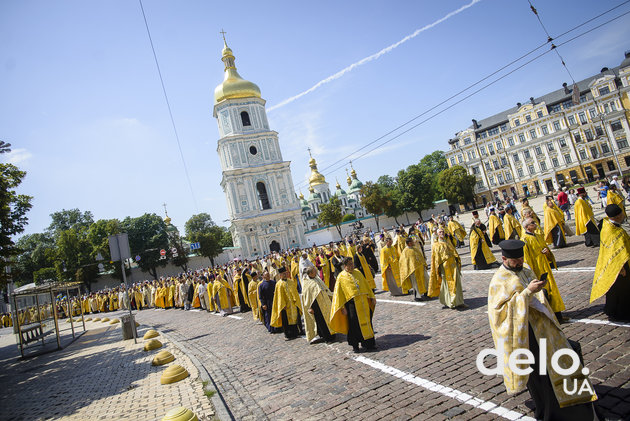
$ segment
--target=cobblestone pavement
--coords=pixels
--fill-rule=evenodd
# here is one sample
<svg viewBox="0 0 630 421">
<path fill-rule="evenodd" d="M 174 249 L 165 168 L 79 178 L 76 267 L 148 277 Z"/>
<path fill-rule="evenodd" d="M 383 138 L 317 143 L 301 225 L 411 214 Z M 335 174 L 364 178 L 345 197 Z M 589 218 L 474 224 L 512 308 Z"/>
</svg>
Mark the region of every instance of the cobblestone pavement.
<svg viewBox="0 0 630 421">
<path fill-rule="evenodd" d="M 144 352 L 142 336 L 147 329 L 143 327 L 138 328 L 139 337 L 136 345 L 133 340 L 123 341 L 119 325 L 97 322 L 86 322 L 87 332 L 63 350 L 20 361 L 14 335 L 7 329 L 1 329 L 0 334 L 0 363 L 3 369 L 0 373 L 0 420 L 34 420 L 47 419 L 82 420 L 159 420 L 172 408 L 182 406 L 191 409 L 202 421 L 215 419 L 211 403 L 204 394 L 197 370 L 188 357 L 171 344 L 164 336 L 157 337 L 165 345 L 156 351 Z M 154 367 L 151 362 L 155 354 L 164 349 L 169 350 L 176 358 L 172 364 L 182 365 L 191 375 L 187 378 L 174 384 L 160 385 L 160 377 L 166 366 Z M 118 317 L 122 312 L 107 313 L 108 318 Z M 65 322 L 61 321 L 60 326 L 66 330 Z"/>
<path fill-rule="evenodd" d="M 460 420 L 531 419 L 533 404 L 527 392 L 508 397 L 500 377 L 483 376 L 477 371 L 475 361 L 480 350 L 493 347 L 486 310 L 488 285 L 493 271 L 477 272 L 472 270 L 468 248 L 462 249 L 464 297 L 469 309 L 463 311 L 443 309 L 437 300 L 413 306 L 412 296 L 392 297 L 382 292 L 377 294 L 378 303 L 374 318 L 378 353 L 352 354 L 347 343 L 308 345 L 304 339 L 286 342 L 282 334 L 271 335 L 247 313 L 224 318 L 203 311 L 163 310 L 140 311 L 137 320 L 162 330 L 186 347 L 207 369 L 234 416 L 237 420 L 284 419 L 455 419 Z M 568 337 L 581 343 L 586 366 L 590 369 L 601 407 L 609 416 L 630 418 L 630 324 L 608 324 L 602 314 L 603 298 L 589 306 L 588 300 L 598 251 L 584 247 L 582 237 L 570 237 L 569 247 L 554 252 L 560 267 L 555 276 L 567 308 L 565 315 L 577 320 L 562 326 Z M 500 254 L 496 246 L 495 255 L 499 258 Z"/>
</svg>

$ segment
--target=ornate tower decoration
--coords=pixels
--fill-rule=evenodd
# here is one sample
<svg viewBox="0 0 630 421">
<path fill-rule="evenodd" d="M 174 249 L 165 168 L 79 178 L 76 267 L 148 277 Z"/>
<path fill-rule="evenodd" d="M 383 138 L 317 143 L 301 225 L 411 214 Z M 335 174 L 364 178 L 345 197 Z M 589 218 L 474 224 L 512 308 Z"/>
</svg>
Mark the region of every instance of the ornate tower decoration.
<svg viewBox="0 0 630 421">
<path fill-rule="evenodd" d="M 264 100 L 257 85 L 242 78 L 236 70 L 234 53 L 227 45 L 223 31 L 224 45 L 221 58 L 224 64 L 224 81 L 216 87 L 213 116 L 217 119 L 220 137 L 217 146 L 223 176 L 221 186 L 226 196 L 232 236 L 236 247 L 240 247 L 242 257 L 250 259 L 275 251 L 306 245 L 301 213 L 302 207 L 294 190 L 289 161 L 283 161 L 277 133 L 269 129 Z"/>
</svg>

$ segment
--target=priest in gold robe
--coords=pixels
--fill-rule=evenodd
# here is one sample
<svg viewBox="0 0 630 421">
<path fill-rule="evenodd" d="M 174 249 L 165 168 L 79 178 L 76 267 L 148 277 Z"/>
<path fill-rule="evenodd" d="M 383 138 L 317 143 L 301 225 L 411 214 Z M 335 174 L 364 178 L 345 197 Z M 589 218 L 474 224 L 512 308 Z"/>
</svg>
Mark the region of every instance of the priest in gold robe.
<svg viewBox="0 0 630 421">
<path fill-rule="evenodd" d="M 414 239 L 409 236 L 406 241 L 406 247 L 403 251 L 400 257 L 400 275 L 404 286 L 408 289 L 414 289 L 414 301 L 421 301 L 422 295 L 426 296 L 427 290 L 428 279 L 426 259 L 422 250 L 416 246 Z"/>
<path fill-rule="evenodd" d="M 564 225 L 564 214 L 555 203 L 552 196 L 546 196 L 546 203 L 544 207 L 544 232 L 546 244 L 551 244 L 556 248 L 561 248 L 566 247 L 566 239 Z"/>
<path fill-rule="evenodd" d="M 304 267 L 304 273 L 302 277 L 302 291 L 300 295 L 304 316 L 306 339 L 312 344 L 323 342 L 334 342 L 335 338 L 335 332 L 330 329 L 330 318 L 333 294 L 329 289 L 317 275 L 317 270 L 314 266 Z"/>
<path fill-rule="evenodd" d="M 625 217 L 620 207 L 615 204 L 608 204 L 605 210 L 607 216 L 602 224 L 600 249 L 595 271 L 590 300 L 591 303 L 606 294 L 604 313 L 612 320 L 630 322 L 630 235 L 622 228 L 621 224 Z"/>
<path fill-rule="evenodd" d="M 578 198 L 574 204 L 574 208 L 576 227 L 576 235 L 584 235 L 586 247 L 598 247 L 600 244 L 600 233 L 597 220 L 595 219 L 593 210 L 590 203 L 586 198 L 587 194 L 585 188 L 581 187 L 577 189 Z"/>
<path fill-rule="evenodd" d="M 234 292 L 228 282 L 220 274 L 217 276 L 211 275 L 211 280 L 214 279 L 213 284 L 212 296 L 214 308 L 224 317 L 233 313 L 233 308 L 234 300 L 233 296 Z"/>
<path fill-rule="evenodd" d="M 264 323 L 261 311 L 261 307 L 259 302 L 258 293 L 258 287 L 260 283 L 258 272 L 254 269 L 251 273 L 251 279 L 248 285 L 248 297 L 251 308 L 253 315 L 253 319 Z"/>
<path fill-rule="evenodd" d="M 466 234 L 464 227 L 450 215 L 448 224 L 448 228 L 456 240 L 457 244 L 456 245 L 457 248 L 464 246 L 464 241 Z"/>
<path fill-rule="evenodd" d="M 522 207 L 521 214 L 524 218 L 525 217 L 525 213 L 527 210 L 531 211 L 531 215 L 530 215 L 536 222 L 539 227 L 541 226 L 541 221 L 540 219 L 535 212 L 532 207 L 531 207 L 527 198 L 523 198 L 522 201 Z"/>
<path fill-rule="evenodd" d="M 527 218 L 524 222 L 525 234 L 522 239 L 524 243 L 524 261 L 534 273 L 535 277 L 539 280 L 543 273 L 547 273 L 548 278 L 544 288 L 546 291 L 547 299 L 559 322 L 564 322 L 561 312 L 566 309 L 552 271 L 552 266 L 557 269 L 557 264 L 554 256 L 541 234 L 536 233 L 537 225 L 533 218 Z"/>
<path fill-rule="evenodd" d="M 437 228 L 437 240 L 432 244 L 431 270 L 428 291 L 428 297 L 435 297 L 439 296 L 441 304 L 449 308 L 466 307 L 464 300 L 461 279 L 461 260 L 456 250 L 450 242 L 446 239 L 444 230 L 441 228 Z"/>
<path fill-rule="evenodd" d="M 382 286 L 384 291 L 389 291 L 392 296 L 399 296 L 407 293 L 407 291 L 401 289 L 401 283 L 399 269 L 399 257 L 397 248 L 393 246 L 393 242 L 391 237 L 385 237 L 385 247 L 382 248 L 380 252 L 380 261 L 382 277 Z"/>
<path fill-rule="evenodd" d="M 278 274 L 279 278 L 276 283 L 271 318 L 271 326 L 277 328 L 282 328 L 286 340 L 292 340 L 298 337 L 299 333 L 298 323 L 301 323 L 300 315 L 301 307 L 299 296 L 296 298 L 292 292 L 289 282 L 290 280 L 290 274 L 284 266 L 278 268 Z"/>
<path fill-rule="evenodd" d="M 371 268 L 367 261 L 366 256 L 363 255 L 364 247 L 362 243 L 358 243 L 356 247 L 354 256 L 353 257 L 355 269 L 356 268 L 359 270 L 369 284 L 371 289 L 374 290 L 376 289 L 376 285 L 374 279 Z"/>
<path fill-rule="evenodd" d="M 501 353 L 498 357 L 506 362 L 503 366 L 503 381 L 509 395 L 513 395 L 527 389 L 535 404 L 534 418 L 542 420 L 567 421 L 597 420 L 592 403 L 597 399 L 592 384 L 583 372 L 581 363 L 573 373 L 566 376 L 556 372 L 551 365 L 552 355 L 560 349 L 571 349 L 571 345 L 562 330 L 542 290 L 546 281 L 539 281 L 531 270 L 523 267 L 524 256 L 523 241 L 507 240 L 501 243 L 503 254 L 503 264 L 494 275 L 490 283 L 488 297 L 488 315 L 495 347 Z M 534 355 L 531 374 L 522 374 L 511 370 L 507 362 L 512 352 L 523 348 L 527 349 Z M 564 390 L 563 381 L 568 382 L 570 389 L 575 381 L 579 386 L 576 394 L 569 394 Z M 572 360 L 568 355 L 562 355 L 559 360 L 560 366 L 564 368 L 571 366 Z M 546 357 L 541 360 L 539 343 L 541 339 L 546 339 Z M 545 364 L 546 374 L 541 374 L 541 364 Z M 589 386 L 584 388 L 584 381 Z M 526 368 L 519 364 L 521 369 Z"/>
<path fill-rule="evenodd" d="M 500 219 L 496 214 L 495 208 L 491 206 L 488 222 L 488 234 L 493 244 L 497 245 L 505 239 L 505 234 L 503 224 Z"/>
<path fill-rule="evenodd" d="M 373 292 L 359 271 L 354 268 L 353 259 L 348 257 L 343 262 L 344 269 L 339 275 L 334 289 L 330 319 L 330 327 L 335 331 L 347 335 L 348 344 L 352 346 L 355 353 L 363 351 L 376 351 L 376 346 L 372 321 L 372 316 L 376 304 L 376 300 Z"/>
<path fill-rule="evenodd" d="M 625 199 L 618 189 L 615 184 L 610 184 L 607 194 L 607 198 L 606 203 L 609 204 L 617 204 L 622 211 L 623 218 L 622 223 L 627 217 L 625 206 Z"/>
<path fill-rule="evenodd" d="M 496 259 L 489 248 L 492 247 L 492 243 L 486 234 L 482 229 L 482 225 L 480 219 L 475 219 L 471 228 L 469 238 L 470 239 L 469 243 L 471 258 L 474 270 L 484 270 L 495 266 Z"/>
<path fill-rule="evenodd" d="M 503 219 L 504 230 L 506 239 L 521 239 L 523 235 L 521 226 L 517 219 L 513 215 L 514 209 L 510 206 L 505 207 L 505 215 Z"/>
</svg>

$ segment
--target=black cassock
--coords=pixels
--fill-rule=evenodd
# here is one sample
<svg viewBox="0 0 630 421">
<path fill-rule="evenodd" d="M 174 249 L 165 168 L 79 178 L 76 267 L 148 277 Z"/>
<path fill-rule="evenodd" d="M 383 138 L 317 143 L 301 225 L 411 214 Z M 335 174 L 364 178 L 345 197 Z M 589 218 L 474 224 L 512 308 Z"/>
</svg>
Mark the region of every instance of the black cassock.
<svg viewBox="0 0 630 421">
<path fill-rule="evenodd" d="M 273 306 L 273 302 L 276 284 L 275 280 L 263 280 L 260 284 L 258 288 L 258 293 L 265 325 L 270 333 L 275 333 L 280 331 L 280 330 L 270 325 L 271 318 Z M 266 309 L 262 308 L 266 305 Z"/>
</svg>

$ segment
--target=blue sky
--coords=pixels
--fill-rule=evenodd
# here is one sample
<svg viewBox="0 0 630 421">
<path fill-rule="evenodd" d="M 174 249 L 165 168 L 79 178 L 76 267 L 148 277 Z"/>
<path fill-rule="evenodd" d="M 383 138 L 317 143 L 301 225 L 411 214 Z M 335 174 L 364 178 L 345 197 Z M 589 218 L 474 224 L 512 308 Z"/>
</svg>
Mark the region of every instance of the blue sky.
<svg viewBox="0 0 630 421">
<path fill-rule="evenodd" d="M 13 144 L 14 153 L 4 157 L 29 172 L 19 191 L 35 196 L 26 233 L 40 232 L 50 224 L 50 212 L 73 208 L 92 211 L 96 219 L 133 217 L 148 212 L 163 214 L 163 202 L 180 230 L 191 215 L 207 211 L 219 225 L 228 218 L 224 195 L 220 187 L 221 171 L 216 150 L 218 131 L 212 113 L 214 88 L 223 78 L 221 28 L 225 29 L 240 74 L 259 85 L 268 110 L 349 66 L 380 51 L 466 5 L 470 6 L 373 60 L 359 66 L 294 101 L 268 111 L 270 126 L 279 133 L 284 159 L 290 161 L 297 192 L 307 193 L 304 181 L 309 174 L 307 146 L 311 147 L 321 170 L 547 40 L 527 1 L 405 1 L 233 2 L 144 0 L 144 5 L 196 200 L 188 187 L 138 2 L 129 0 L 89 1 L 23 1 L 0 2 L 0 139 Z M 354 163 L 361 181 L 373 180 L 417 162 L 427 153 L 447 147 L 447 140 L 470 124 L 472 118 L 481 119 L 571 82 L 555 55 L 549 54 Z M 625 16 L 559 49 L 576 80 L 619 65 L 630 46 L 630 15 Z M 553 37 L 622 2 L 565 0 L 550 2 L 533 1 Z M 333 189 L 336 177 L 345 186 L 344 168 L 333 173 L 323 171 Z M 630 2 L 573 35 L 630 9 Z"/>
</svg>

